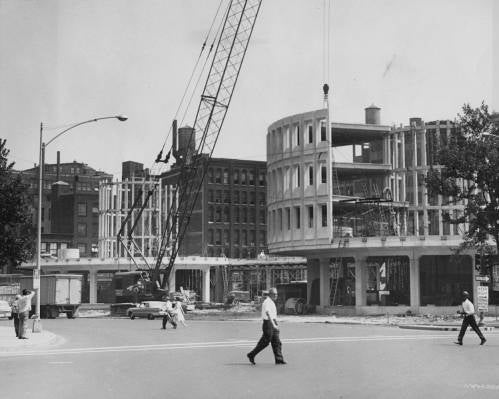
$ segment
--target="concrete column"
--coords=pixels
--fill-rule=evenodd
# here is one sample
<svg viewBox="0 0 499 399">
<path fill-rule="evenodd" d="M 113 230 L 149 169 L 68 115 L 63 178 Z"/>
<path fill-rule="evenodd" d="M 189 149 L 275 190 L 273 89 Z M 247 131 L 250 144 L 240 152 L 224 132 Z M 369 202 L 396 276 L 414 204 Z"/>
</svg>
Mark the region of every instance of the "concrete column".
<svg viewBox="0 0 499 399">
<path fill-rule="evenodd" d="M 169 275 L 168 284 L 169 292 L 173 292 L 176 291 L 176 269 L 174 265 Z"/>
<path fill-rule="evenodd" d="M 366 290 L 367 278 L 367 271 L 366 258 L 355 258 L 355 299 L 356 307 L 362 306 L 366 306 L 367 302 Z"/>
<path fill-rule="evenodd" d="M 89 273 L 89 302 L 92 303 L 97 303 L 97 271 L 95 270 L 90 270 Z"/>
<path fill-rule="evenodd" d="M 410 257 L 410 304 L 412 312 L 418 313 L 420 305 L 421 305 L 420 300 L 420 268 L 419 257 L 413 253 Z"/>
<path fill-rule="evenodd" d="M 320 258 L 320 273 L 319 271 L 320 278 L 320 306 L 323 307 L 330 306 L 330 279 L 329 262 L 329 258 Z"/>
<path fill-rule="evenodd" d="M 208 267 L 207 269 L 202 271 L 203 276 L 202 287 L 202 298 L 203 302 L 210 302 L 210 268 Z"/>
<path fill-rule="evenodd" d="M 271 267 L 267 267 L 265 268 L 266 280 L 266 284 L 265 289 L 268 290 L 271 288 L 272 280 L 272 269 Z"/>
</svg>

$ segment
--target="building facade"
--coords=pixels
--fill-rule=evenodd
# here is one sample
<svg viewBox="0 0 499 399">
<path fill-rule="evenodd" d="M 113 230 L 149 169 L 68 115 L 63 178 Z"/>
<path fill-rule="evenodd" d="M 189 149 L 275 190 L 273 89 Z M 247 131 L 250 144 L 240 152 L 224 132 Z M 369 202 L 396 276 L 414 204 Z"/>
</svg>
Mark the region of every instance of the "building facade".
<svg viewBox="0 0 499 399">
<path fill-rule="evenodd" d="M 59 249 L 78 248 L 81 256 L 88 257 L 97 256 L 98 238 L 98 189 L 100 181 L 108 181 L 112 180 L 112 175 L 96 170 L 81 162 L 60 163 L 60 153 L 57 152 L 57 164 L 45 164 L 43 176 L 41 227 L 42 235 L 41 250 L 42 254 L 57 256 Z M 28 187 L 28 195 L 31 199 L 33 220 L 34 225 L 37 225 L 39 169 L 37 165 L 33 168 L 17 172 Z"/>
<path fill-rule="evenodd" d="M 474 254 L 455 256 L 453 249 L 459 245 L 465 226 L 448 224 L 443 217 L 445 212 L 459 214 L 463 206 L 451 204 L 448 198 L 427 195 L 424 178 L 429 168 L 433 167 L 438 146 L 448 140 L 456 127 L 449 121 L 425 122 L 419 118 L 411 118 L 407 126 L 393 127 L 380 125 L 380 108 L 373 106 L 366 108 L 366 124 L 331 123 L 332 156 L 328 159 L 327 110 L 320 110 L 286 117 L 269 126 L 267 137 L 269 253 L 281 255 L 306 256 L 308 264 L 308 302 L 323 310 L 334 308 L 338 312 L 360 313 L 401 312 L 444 311 L 459 304 L 460 294 L 464 289 L 474 292 L 477 285 Z"/>
</svg>

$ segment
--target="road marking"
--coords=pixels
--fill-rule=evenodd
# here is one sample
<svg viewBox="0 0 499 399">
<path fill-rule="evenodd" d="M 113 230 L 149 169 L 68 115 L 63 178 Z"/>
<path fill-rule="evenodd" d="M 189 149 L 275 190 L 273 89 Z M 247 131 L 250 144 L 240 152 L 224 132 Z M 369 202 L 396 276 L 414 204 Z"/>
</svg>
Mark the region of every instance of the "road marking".
<svg viewBox="0 0 499 399">
<path fill-rule="evenodd" d="M 63 364 L 71 364 L 74 362 L 68 361 L 55 361 L 51 362 L 48 362 L 48 364 L 60 365 Z"/>
<path fill-rule="evenodd" d="M 28 356 L 77 354 L 94 353 L 124 352 L 190 349 L 222 348 L 229 347 L 251 347 L 255 345 L 256 340 L 243 340 L 233 341 L 228 340 L 224 341 L 200 342 L 165 344 L 141 345 L 102 347 L 92 347 L 44 350 L 20 352 L 8 352 L 0 353 L 0 357 L 17 357 Z M 368 336 L 326 337 L 318 337 L 287 339 L 281 340 L 285 344 L 336 343 L 355 342 L 386 341 L 428 340 L 437 339 L 448 339 L 455 338 L 455 334 L 448 334 L 428 335 L 418 334 L 416 335 Z"/>
<path fill-rule="evenodd" d="M 487 384 L 465 384 L 464 387 L 469 389 L 478 390 L 499 390 L 499 385 Z"/>
</svg>

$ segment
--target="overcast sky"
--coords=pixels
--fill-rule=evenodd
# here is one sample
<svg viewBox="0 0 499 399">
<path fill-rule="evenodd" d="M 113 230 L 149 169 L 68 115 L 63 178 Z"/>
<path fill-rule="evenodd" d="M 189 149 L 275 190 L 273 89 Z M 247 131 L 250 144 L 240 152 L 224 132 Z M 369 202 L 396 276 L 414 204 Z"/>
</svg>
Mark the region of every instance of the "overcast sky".
<svg viewBox="0 0 499 399">
<path fill-rule="evenodd" d="M 499 69 L 499 30 L 493 20 L 499 21 L 499 6 L 491 0 L 264 0 L 229 111 L 214 156 L 265 160 L 266 128 L 274 121 L 289 115 L 322 108 L 322 85 L 327 74 L 330 78 L 333 121 L 363 123 L 365 107 L 373 103 L 381 107 L 382 124 L 406 124 L 410 117 L 419 116 L 426 120 L 454 118 L 464 102 L 476 107 L 484 100 L 492 109 L 499 110 L 499 77 L 492 72 Z M 17 169 L 31 168 L 38 160 L 40 121 L 45 124 L 44 136 L 47 141 L 70 124 L 101 116 L 127 114 L 129 121 L 106 120 L 79 127 L 47 146 L 46 161 L 53 164 L 60 149 L 62 162 L 80 161 L 120 177 L 122 161 L 133 160 L 150 167 L 167 134 L 206 34 L 218 7 L 219 0 L 0 0 L 0 137 L 6 139 Z M 330 24 L 329 69 L 325 73 L 324 28 L 325 4 L 332 6 Z"/>
</svg>

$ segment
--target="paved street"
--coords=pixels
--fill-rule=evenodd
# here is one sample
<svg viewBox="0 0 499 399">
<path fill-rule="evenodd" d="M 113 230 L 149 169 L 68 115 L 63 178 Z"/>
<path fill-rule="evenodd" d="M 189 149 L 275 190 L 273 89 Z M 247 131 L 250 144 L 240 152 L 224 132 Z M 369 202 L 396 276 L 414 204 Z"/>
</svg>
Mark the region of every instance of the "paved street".
<svg viewBox="0 0 499 399">
<path fill-rule="evenodd" d="M 256 358 L 257 366 L 250 366 L 245 355 L 260 336 L 260 323 L 253 321 L 190 321 L 188 328 L 160 330 L 160 320 L 96 319 L 66 319 L 44 320 L 43 328 L 65 338 L 61 344 L 31 350 L 1 353 L 2 397 L 31 398 L 155 398 L 178 397 L 221 398 L 311 398 L 456 398 L 473 397 L 496 398 L 499 393 L 498 360 L 499 339 L 496 333 L 487 333 L 488 343 L 479 347 L 477 337 L 468 333 L 463 348 L 453 344 L 456 332 L 407 330 L 391 327 L 335 325 L 320 323 L 282 323 L 283 351 L 288 364 L 284 366 L 274 366 L 270 347 Z M 0 328 L 11 322 L 1 321 Z"/>
</svg>

